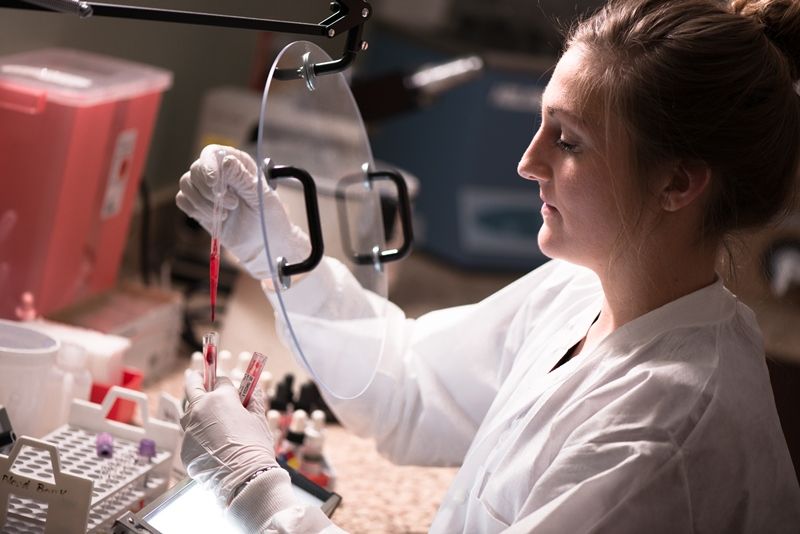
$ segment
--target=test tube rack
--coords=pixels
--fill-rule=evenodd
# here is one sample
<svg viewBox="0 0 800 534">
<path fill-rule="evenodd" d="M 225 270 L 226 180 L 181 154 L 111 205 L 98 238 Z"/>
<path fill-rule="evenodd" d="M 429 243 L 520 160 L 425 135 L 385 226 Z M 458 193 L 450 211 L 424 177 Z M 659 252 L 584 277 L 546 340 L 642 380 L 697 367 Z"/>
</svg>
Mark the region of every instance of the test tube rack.
<svg viewBox="0 0 800 534">
<path fill-rule="evenodd" d="M 110 532 L 115 519 L 127 511 L 136 510 L 165 491 L 169 482 L 172 461 L 180 439 L 179 425 L 148 417 L 147 398 L 143 393 L 114 386 L 101 404 L 78 400 L 73 401 L 68 423 L 39 440 L 25 436 L 19 438 L 7 457 L 0 454 L 0 532 L 12 534 L 74 534 Z M 139 427 L 107 419 L 107 415 L 117 399 L 128 399 L 139 404 L 142 423 Z M 99 458 L 95 448 L 95 438 L 99 432 L 107 432 L 113 436 L 114 452 L 111 458 Z M 156 442 L 156 454 L 149 463 L 141 465 L 136 462 L 139 440 L 146 437 Z"/>
</svg>

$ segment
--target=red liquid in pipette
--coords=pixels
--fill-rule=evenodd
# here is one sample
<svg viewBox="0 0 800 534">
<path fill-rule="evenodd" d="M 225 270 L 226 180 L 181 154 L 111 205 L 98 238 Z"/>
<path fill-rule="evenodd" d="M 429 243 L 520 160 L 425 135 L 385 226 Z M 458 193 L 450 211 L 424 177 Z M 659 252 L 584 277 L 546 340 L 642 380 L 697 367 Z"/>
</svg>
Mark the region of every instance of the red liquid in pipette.
<svg viewBox="0 0 800 534">
<path fill-rule="evenodd" d="M 204 347 L 204 360 L 205 358 L 204 367 L 204 386 L 207 391 L 211 391 L 214 389 L 216 380 L 217 353 L 217 346 L 210 343 Z"/>
<path fill-rule="evenodd" d="M 211 318 L 212 324 L 215 320 L 215 315 L 219 267 L 219 244 L 217 239 L 212 239 L 210 258 L 210 292 L 211 314 Z"/>
</svg>

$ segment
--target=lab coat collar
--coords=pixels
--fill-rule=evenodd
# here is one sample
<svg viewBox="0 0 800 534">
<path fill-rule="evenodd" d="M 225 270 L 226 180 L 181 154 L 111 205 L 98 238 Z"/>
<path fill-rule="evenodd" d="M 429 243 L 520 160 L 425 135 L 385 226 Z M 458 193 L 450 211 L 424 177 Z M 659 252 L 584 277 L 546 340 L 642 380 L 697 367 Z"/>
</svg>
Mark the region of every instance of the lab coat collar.
<svg viewBox="0 0 800 534">
<path fill-rule="evenodd" d="M 714 283 L 666 304 L 624 325 L 610 334 L 594 349 L 568 361 L 563 365 L 551 371 L 552 367 L 570 346 L 584 335 L 593 321 L 602 301 L 602 291 L 595 295 L 596 302 L 587 306 L 566 329 L 568 338 L 552 340 L 552 344 L 543 348 L 545 352 L 542 358 L 527 362 L 525 368 L 517 369 L 520 378 L 507 383 L 490 410 L 490 416 L 501 410 L 506 414 L 515 414 L 514 419 L 524 415 L 531 416 L 539 411 L 537 406 L 544 400 L 540 394 L 566 381 L 577 372 L 590 372 L 601 360 L 609 363 L 616 358 L 626 358 L 663 334 L 677 328 L 703 325 L 726 320 L 735 313 L 736 299 L 723 285 L 719 276 Z M 493 415 L 480 431 L 475 443 L 480 443 L 483 437 L 508 423 L 507 419 L 497 417 Z M 517 389 L 523 383 L 531 385 L 526 396 L 517 398 Z M 536 378 L 530 379 L 531 371 Z"/>
<path fill-rule="evenodd" d="M 641 346 L 669 331 L 684 327 L 698 326 L 723 321 L 730 318 L 735 312 L 737 302 L 736 297 L 725 288 L 721 279 L 718 275 L 716 281 L 709 285 L 659 307 L 629 322 L 610 334 L 601 344 L 607 348 L 624 349 L 628 350 L 635 346 Z"/>
</svg>

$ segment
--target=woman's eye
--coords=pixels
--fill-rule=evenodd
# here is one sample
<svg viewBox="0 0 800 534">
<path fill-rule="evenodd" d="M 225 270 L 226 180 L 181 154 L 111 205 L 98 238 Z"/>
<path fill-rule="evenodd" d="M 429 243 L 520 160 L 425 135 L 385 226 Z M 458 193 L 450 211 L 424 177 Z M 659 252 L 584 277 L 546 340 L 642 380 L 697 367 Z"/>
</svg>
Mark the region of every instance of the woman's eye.
<svg viewBox="0 0 800 534">
<path fill-rule="evenodd" d="M 563 138 L 559 137 L 555 143 L 558 148 L 565 152 L 574 153 L 578 151 L 578 145 L 566 142 Z"/>
</svg>

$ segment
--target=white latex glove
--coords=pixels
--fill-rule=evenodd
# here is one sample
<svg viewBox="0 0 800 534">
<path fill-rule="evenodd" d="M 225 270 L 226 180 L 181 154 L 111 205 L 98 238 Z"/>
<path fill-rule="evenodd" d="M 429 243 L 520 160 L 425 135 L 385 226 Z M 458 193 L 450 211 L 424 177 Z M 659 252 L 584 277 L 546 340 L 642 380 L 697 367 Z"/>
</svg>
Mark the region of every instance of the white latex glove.
<svg viewBox="0 0 800 534">
<path fill-rule="evenodd" d="M 208 145 L 203 149 L 199 158 L 180 179 L 180 191 L 176 197 L 176 205 L 189 216 L 198 221 L 206 231 L 211 232 L 214 201 L 213 187 L 222 173 L 227 186 L 223 202 L 223 220 L 220 230 L 220 244 L 233 254 L 253 277 L 261 280 L 270 278 L 270 271 L 264 251 L 258 209 L 258 188 L 257 167 L 255 161 L 246 153 L 234 148 L 218 145 Z M 310 243 L 304 231 L 290 221 L 277 193 L 263 182 L 265 218 L 273 259 L 283 255 L 294 262 L 306 258 L 310 251 Z M 219 149 L 226 152 L 220 171 L 217 156 Z"/>
<path fill-rule="evenodd" d="M 270 478 L 269 491 L 261 496 L 264 506 L 274 513 L 297 504 L 292 492 L 289 476 L 276 462 L 273 441 L 265 415 L 263 392 L 258 387 L 246 408 L 242 406 L 236 389 L 227 377 L 219 377 L 214 390 L 210 392 L 205 391 L 201 374 L 189 369 L 185 376 L 188 404 L 186 412 L 180 421 L 185 433 L 181 456 L 188 475 L 213 491 L 221 504 L 228 505 L 245 482 L 256 472 L 263 471 L 257 478 Z"/>
</svg>

